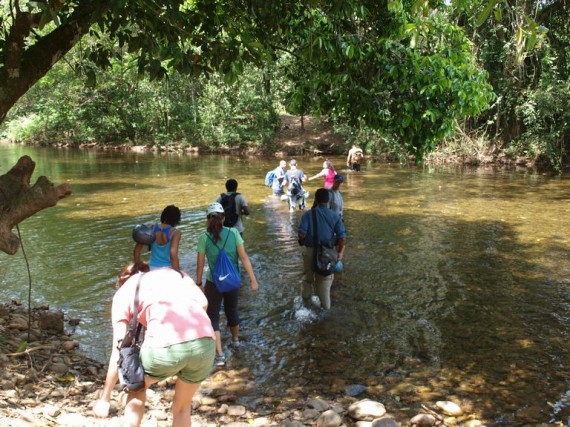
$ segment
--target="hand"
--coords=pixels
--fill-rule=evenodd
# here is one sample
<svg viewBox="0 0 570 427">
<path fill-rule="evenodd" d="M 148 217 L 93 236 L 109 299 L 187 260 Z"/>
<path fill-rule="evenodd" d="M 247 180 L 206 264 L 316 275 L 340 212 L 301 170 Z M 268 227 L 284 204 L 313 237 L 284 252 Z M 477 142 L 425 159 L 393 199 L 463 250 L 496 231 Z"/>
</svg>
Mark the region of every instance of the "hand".
<svg viewBox="0 0 570 427">
<path fill-rule="evenodd" d="M 95 403 L 93 407 L 93 412 L 96 418 L 104 418 L 108 417 L 110 408 L 110 402 L 106 400 L 100 399 L 95 402 Z"/>
<path fill-rule="evenodd" d="M 252 282 L 251 280 L 251 290 L 253 291 L 257 291 L 258 289 L 258 285 L 257 280 L 253 280 Z"/>
</svg>

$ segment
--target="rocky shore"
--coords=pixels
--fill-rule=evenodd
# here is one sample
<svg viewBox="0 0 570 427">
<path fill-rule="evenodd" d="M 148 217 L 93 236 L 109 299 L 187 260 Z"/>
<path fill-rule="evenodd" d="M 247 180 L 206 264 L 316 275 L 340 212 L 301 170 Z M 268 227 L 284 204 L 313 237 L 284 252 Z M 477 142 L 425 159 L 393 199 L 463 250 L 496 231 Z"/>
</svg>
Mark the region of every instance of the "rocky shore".
<svg viewBox="0 0 570 427">
<path fill-rule="evenodd" d="M 63 313 L 50 311 L 48 307 L 33 308 L 30 312 L 17 302 L 0 305 L 0 426 L 121 426 L 121 417 L 126 395 L 118 385 L 114 393 L 110 418 L 102 420 L 94 418 L 91 413 L 91 407 L 101 389 L 106 372 L 106 366 L 81 354 L 81 343 L 73 339 L 73 330 L 81 320 L 66 319 Z M 301 387 L 287 392 L 287 397 L 277 397 L 277 392 L 266 390 L 262 399 L 250 396 L 261 395 L 248 371 L 230 368 L 214 371 L 194 398 L 192 422 L 195 427 L 231 426 L 330 427 L 348 426 L 369 427 L 391 427 L 413 425 L 425 427 L 451 425 L 478 426 L 483 424 L 452 401 L 439 401 L 432 405 L 425 404 L 418 407 L 416 416 L 404 420 L 401 415 L 390 414 L 382 402 L 360 398 L 365 386 L 348 388 L 343 394 L 332 400 L 306 394 Z M 173 386 L 175 379 L 169 379 L 148 390 L 147 408 L 143 427 L 169 426 L 171 422 L 170 404 L 174 390 Z M 31 320 L 28 328 L 28 314 Z"/>
</svg>

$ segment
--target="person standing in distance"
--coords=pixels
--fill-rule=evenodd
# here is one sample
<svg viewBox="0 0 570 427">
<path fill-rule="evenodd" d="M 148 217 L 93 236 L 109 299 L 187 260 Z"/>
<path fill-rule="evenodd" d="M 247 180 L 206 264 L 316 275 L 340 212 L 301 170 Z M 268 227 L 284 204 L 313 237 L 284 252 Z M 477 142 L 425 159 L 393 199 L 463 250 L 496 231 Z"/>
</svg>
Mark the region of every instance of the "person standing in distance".
<svg viewBox="0 0 570 427">
<path fill-rule="evenodd" d="M 289 163 L 290 168 L 286 173 L 284 179 L 283 186 L 288 188 L 287 194 L 289 198 L 289 207 L 291 212 L 295 211 L 297 204 L 299 205 L 299 209 L 304 209 L 306 204 L 306 194 L 302 184 L 307 181 L 307 178 L 302 170 L 297 169 L 297 161 L 293 158 Z"/>
<path fill-rule="evenodd" d="M 357 172 L 361 172 L 361 163 L 363 155 L 363 150 L 358 147 L 354 143 L 349 151 L 347 159 L 347 167 L 352 170 Z"/>
<path fill-rule="evenodd" d="M 285 160 L 281 160 L 278 167 L 274 171 L 275 176 L 272 183 L 272 191 L 274 195 L 280 195 L 284 194 L 283 186 L 282 186 L 286 172 L 286 168 L 287 164 Z"/>
<path fill-rule="evenodd" d="M 215 201 L 221 204 L 224 208 L 229 207 L 230 212 L 225 217 L 225 221 L 224 226 L 229 227 L 235 227 L 242 237 L 245 228 L 243 223 L 242 216 L 247 216 L 251 213 L 246 198 L 241 194 L 237 192 L 238 184 L 237 180 L 233 179 L 228 179 L 225 184 L 226 192 L 219 195 Z"/>
<path fill-rule="evenodd" d="M 232 336 L 232 346 L 239 346 L 240 321 L 238 307 L 239 288 L 233 291 L 224 293 L 219 292 L 213 280 L 212 270 L 216 264 L 220 249 L 224 245 L 224 249 L 234 265 L 239 272 L 238 258 L 240 260 L 250 279 L 252 291 L 257 291 L 258 285 L 251 263 L 244 247 L 243 239 L 236 229 L 223 226 L 224 218 L 224 210 L 220 203 L 214 202 L 209 205 L 207 211 L 207 230 L 198 237 L 196 283 L 201 286 L 206 257 L 210 267 L 208 271 L 204 290 L 208 303 L 207 312 L 215 332 L 216 340 L 216 349 L 215 366 L 225 366 L 225 358 L 223 354 L 220 327 L 220 311 L 223 303 L 226 320 Z"/>
<path fill-rule="evenodd" d="M 324 177 L 324 188 L 328 189 L 332 188 L 334 181 L 334 177 L 336 173 L 333 166 L 331 161 L 325 160 L 323 163 L 323 167 L 322 171 L 317 174 L 313 176 L 308 178 L 308 182 L 322 176 Z"/>
<path fill-rule="evenodd" d="M 317 229 L 319 242 L 324 245 L 330 248 L 336 247 L 338 260 L 342 261 L 344 253 L 346 238 L 346 230 L 342 221 L 339 215 L 328 208 L 329 196 L 329 190 L 320 187 L 315 194 L 315 199 L 316 205 L 310 211 L 303 213 L 298 231 L 298 242 L 306 247 L 303 252 L 303 266 L 305 278 L 302 291 L 302 297 L 305 304 L 308 303 L 313 293 L 314 288 L 321 304 L 321 308 L 328 310 L 331 306 L 330 292 L 335 274 L 324 276 L 313 271 L 313 253 L 317 242 L 314 241 L 314 227 L 312 215 L 312 210 L 316 210 Z"/>
</svg>

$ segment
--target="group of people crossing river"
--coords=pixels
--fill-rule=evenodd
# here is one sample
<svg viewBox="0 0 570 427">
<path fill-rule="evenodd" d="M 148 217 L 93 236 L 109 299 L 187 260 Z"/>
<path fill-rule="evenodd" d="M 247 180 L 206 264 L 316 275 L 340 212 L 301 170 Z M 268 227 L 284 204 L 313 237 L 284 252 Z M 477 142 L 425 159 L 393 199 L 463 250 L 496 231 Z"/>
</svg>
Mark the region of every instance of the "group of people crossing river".
<svg viewBox="0 0 570 427">
<path fill-rule="evenodd" d="M 179 251 L 181 232 L 177 227 L 181 219 L 180 209 L 173 205 L 165 206 L 157 224 L 135 226 L 132 232 L 135 243 L 132 263 L 122 269 L 117 280 L 117 289 L 112 304 L 113 346 L 105 382 L 100 398 L 93 405 L 94 416 L 101 418 L 109 416 L 111 396 L 119 377 L 118 367 L 119 353 L 117 343 L 124 337 L 131 319 L 136 318 L 145 329 L 144 341 L 141 347 L 140 356 L 145 375 L 145 389 L 129 392 L 124 413 L 125 425 L 139 426 L 143 418 L 147 386 L 170 377 L 177 377 L 172 407 L 173 425 L 191 425 L 191 405 L 193 395 L 212 370 L 212 366 L 222 368 L 226 363 L 220 330 L 220 313 L 223 308 L 231 337 L 231 349 L 237 349 L 241 345 L 239 333 L 240 321 L 238 306 L 240 289 L 239 268 L 240 261 L 249 278 L 251 291 L 257 292 L 259 285 L 244 245 L 242 216 L 251 214 L 246 197 L 237 192 L 238 183 L 234 178 L 226 181 L 226 190 L 207 206 L 205 231 L 199 236 L 197 244 L 197 264 L 195 281 L 180 268 Z M 274 195 L 287 202 L 289 211 L 304 210 L 297 231 L 298 242 L 303 248 L 303 269 L 305 277 L 301 293 L 305 307 L 327 311 L 331 306 L 330 292 L 335 273 L 342 270 L 347 233 L 343 220 L 344 201 L 340 189 L 345 177 L 337 173 L 329 160 L 324 160 L 322 171 L 308 178 L 299 167 L 296 160 L 292 158 L 288 163 L 284 160 L 268 175 L 270 182 L 265 181 Z M 323 187 L 316 190 L 312 209 L 306 209 L 309 195 L 302 184 L 321 177 L 325 180 Z M 232 266 L 238 273 L 238 282 L 231 290 L 220 283 L 231 275 Z M 326 251 L 329 257 L 328 265 L 321 268 L 320 263 Z M 150 250 L 149 261 L 142 260 L 142 256 L 148 246 Z M 352 169 L 353 156 L 349 153 L 347 164 Z M 222 265 L 227 256 L 231 265 L 226 268 Z M 319 302 L 315 307 L 312 297 L 315 293 Z M 206 262 L 209 267 L 203 284 Z"/>
</svg>

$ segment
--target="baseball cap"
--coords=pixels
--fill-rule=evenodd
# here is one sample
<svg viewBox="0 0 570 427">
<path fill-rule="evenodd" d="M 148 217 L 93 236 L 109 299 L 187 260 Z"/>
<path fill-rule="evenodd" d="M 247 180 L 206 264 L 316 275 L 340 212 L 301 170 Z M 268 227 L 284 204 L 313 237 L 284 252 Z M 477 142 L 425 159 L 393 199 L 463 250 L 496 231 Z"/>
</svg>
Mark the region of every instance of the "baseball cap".
<svg viewBox="0 0 570 427">
<path fill-rule="evenodd" d="M 340 174 L 336 174 L 334 177 L 334 181 L 340 182 L 344 182 L 344 176 Z"/>
<path fill-rule="evenodd" d="M 224 210 L 221 204 L 217 202 L 212 202 L 214 203 L 209 204 L 207 210 L 207 216 L 211 215 L 212 214 L 220 214 L 218 213 L 224 214 Z"/>
</svg>

